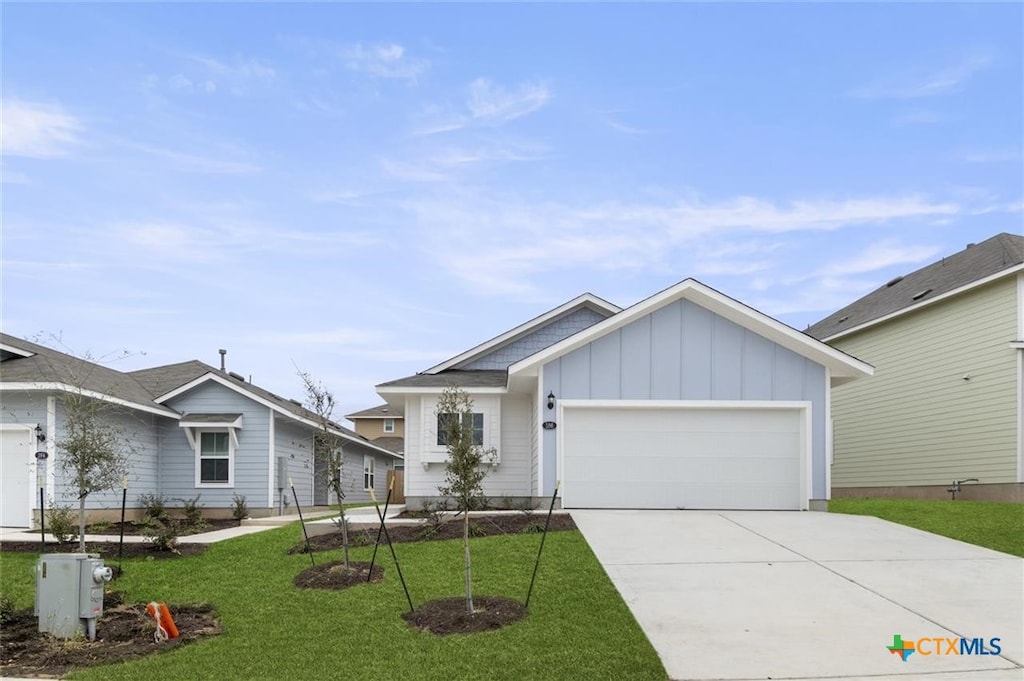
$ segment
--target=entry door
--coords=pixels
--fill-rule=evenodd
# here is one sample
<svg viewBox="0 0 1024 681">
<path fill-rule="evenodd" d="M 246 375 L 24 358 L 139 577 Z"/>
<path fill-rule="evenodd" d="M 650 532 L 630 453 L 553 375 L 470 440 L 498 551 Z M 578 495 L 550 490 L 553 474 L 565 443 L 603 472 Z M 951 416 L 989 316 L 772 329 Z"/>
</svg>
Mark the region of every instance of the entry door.
<svg viewBox="0 0 1024 681">
<path fill-rule="evenodd" d="M 2 484 L 2 500 L 0 500 L 0 527 L 30 527 L 31 523 L 32 493 L 31 464 L 33 436 L 30 429 L 0 429 L 0 484 Z"/>
</svg>

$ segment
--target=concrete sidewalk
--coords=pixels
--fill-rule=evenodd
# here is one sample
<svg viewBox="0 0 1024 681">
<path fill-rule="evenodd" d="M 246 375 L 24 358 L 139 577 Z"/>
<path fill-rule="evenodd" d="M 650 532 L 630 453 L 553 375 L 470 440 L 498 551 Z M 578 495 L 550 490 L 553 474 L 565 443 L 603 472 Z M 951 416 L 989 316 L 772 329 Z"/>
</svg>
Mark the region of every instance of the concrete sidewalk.
<svg viewBox="0 0 1024 681">
<path fill-rule="evenodd" d="M 871 517 L 802 512 L 599 511 L 572 511 L 575 521 L 663 661 L 671 679 L 832 679 L 891 678 L 935 681 L 953 679 L 1005 681 L 1024 679 L 1024 560 Z M 903 661 L 888 651 L 896 634 L 906 641 L 936 638 L 1000 638 L 1000 655 L 938 655 L 927 647 Z"/>
</svg>

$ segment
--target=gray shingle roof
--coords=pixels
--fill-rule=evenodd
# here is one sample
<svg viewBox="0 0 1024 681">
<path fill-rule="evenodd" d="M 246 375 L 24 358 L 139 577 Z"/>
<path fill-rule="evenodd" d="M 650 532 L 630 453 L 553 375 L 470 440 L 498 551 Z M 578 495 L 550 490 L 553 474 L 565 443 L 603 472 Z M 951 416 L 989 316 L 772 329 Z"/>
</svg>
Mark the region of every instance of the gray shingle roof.
<svg viewBox="0 0 1024 681">
<path fill-rule="evenodd" d="M 393 418 L 400 419 L 404 418 L 401 409 L 393 408 L 386 404 L 385 404 L 344 415 L 346 419 L 373 418 Z"/>
<path fill-rule="evenodd" d="M 404 438 L 397 436 L 383 436 L 372 440 L 372 443 L 399 454 L 404 454 Z"/>
<path fill-rule="evenodd" d="M 375 387 L 434 387 L 443 388 L 451 386 L 465 388 L 498 387 L 504 388 L 507 384 L 507 370 L 450 370 L 434 374 L 417 374 L 380 384 Z"/>
<path fill-rule="evenodd" d="M 32 357 L 12 357 L 0 363 L 0 379 L 5 383 L 62 383 L 159 410 L 161 407 L 153 402 L 153 395 L 132 374 L 118 371 L 105 366 L 58 351 L 48 347 L 6 334 L 0 333 L 1 343 L 34 353 Z"/>
<path fill-rule="evenodd" d="M 824 339 L 931 299 L 1020 264 L 1024 261 L 1024 236 L 1001 233 L 909 274 L 891 281 L 865 296 L 810 326 L 804 333 L 818 339 Z"/>
</svg>

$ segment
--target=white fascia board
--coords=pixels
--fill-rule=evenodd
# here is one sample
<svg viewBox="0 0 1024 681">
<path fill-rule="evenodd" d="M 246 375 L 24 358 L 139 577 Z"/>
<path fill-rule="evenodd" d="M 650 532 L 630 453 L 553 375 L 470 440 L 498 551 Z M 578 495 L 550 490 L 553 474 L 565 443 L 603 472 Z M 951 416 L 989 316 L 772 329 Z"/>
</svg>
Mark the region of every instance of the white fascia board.
<svg viewBox="0 0 1024 681">
<path fill-rule="evenodd" d="M 873 375 L 874 367 L 788 326 L 693 279 L 687 279 L 640 302 L 615 315 L 510 366 L 508 370 L 510 376 L 522 374 L 535 375 L 543 364 L 562 356 L 677 300 L 687 299 L 802 356 L 830 368 L 835 378 L 855 378 Z"/>
<path fill-rule="evenodd" d="M 446 390 L 449 386 L 429 387 L 412 387 L 391 386 L 376 388 L 377 393 L 383 397 L 385 395 L 404 395 L 408 394 L 427 395 L 440 394 Z M 453 386 L 464 391 L 469 394 L 503 394 L 508 392 L 508 389 L 504 387 L 475 387 Z"/>
<path fill-rule="evenodd" d="M 157 405 L 150 405 L 134 402 L 95 391 L 80 388 L 76 386 L 60 382 L 36 382 L 28 383 L 24 382 L 6 383 L 0 382 L 0 391 L 56 391 L 80 394 L 84 396 L 141 411 L 180 420 L 180 414 L 168 408 Z"/>
<path fill-rule="evenodd" d="M 346 416 L 345 418 L 352 421 L 361 420 L 384 420 L 388 419 L 399 420 L 403 420 L 405 416 L 399 415 L 382 415 L 380 416 Z"/>
<path fill-rule="evenodd" d="M 220 376 L 209 372 L 186 384 L 157 398 L 156 402 L 163 402 L 182 394 L 208 381 L 213 381 L 248 398 L 257 403 L 270 409 L 275 413 L 289 419 L 316 429 L 322 427 L 316 421 L 297 415 L 286 409 Z M 344 432 L 329 428 L 330 433 L 345 440 L 366 446 L 376 451 L 400 458 L 402 457 L 384 448 L 354 437 Z"/>
<path fill-rule="evenodd" d="M 240 414 L 238 417 L 230 421 L 225 421 L 215 422 L 190 420 L 183 418 L 179 421 L 179 426 L 185 428 L 193 427 L 198 428 L 242 428 L 242 417 Z"/>
<path fill-rule="evenodd" d="M 487 353 L 505 343 L 527 334 L 575 308 L 589 305 L 614 315 L 620 313 L 622 308 L 589 293 L 585 293 L 567 302 L 500 335 L 424 371 L 425 374 L 436 374 Z"/>
<path fill-rule="evenodd" d="M 27 358 L 35 355 L 35 353 L 4 343 L 0 343 L 0 350 L 14 354 L 24 358 Z"/>
<path fill-rule="evenodd" d="M 888 321 L 897 317 L 914 312 L 928 306 L 962 294 L 1012 274 L 1024 272 L 1024 263 L 1022 263 L 993 274 L 942 294 L 935 297 L 904 308 L 842 331 L 822 339 L 826 343 L 837 340 L 849 335 Z"/>
</svg>

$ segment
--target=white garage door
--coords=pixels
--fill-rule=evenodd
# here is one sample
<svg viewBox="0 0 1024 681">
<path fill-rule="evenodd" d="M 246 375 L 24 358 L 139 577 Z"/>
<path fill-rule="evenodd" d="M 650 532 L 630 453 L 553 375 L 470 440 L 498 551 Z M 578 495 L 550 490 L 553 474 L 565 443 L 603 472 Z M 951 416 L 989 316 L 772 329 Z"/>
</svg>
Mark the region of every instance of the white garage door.
<svg viewBox="0 0 1024 681">
<path fill-rule="evenodd" d="M 29 527 L 31 511 L 31 472 L 30 468 L 32 445 L 34 438 L 30 429 L 0 429 L 0 491 L 2 495 L 0 502 L 0 527 Z"/>
<path fill-rule="evenodd" d="M 570 508 L 733 509 L 799 509 L 805 506 L 802 490 L 803 449 L 803 410 L 796 408 L 728 408 L 593 406 L 564 404 L 561 424 L 563 506 Z"/>
</svg>

